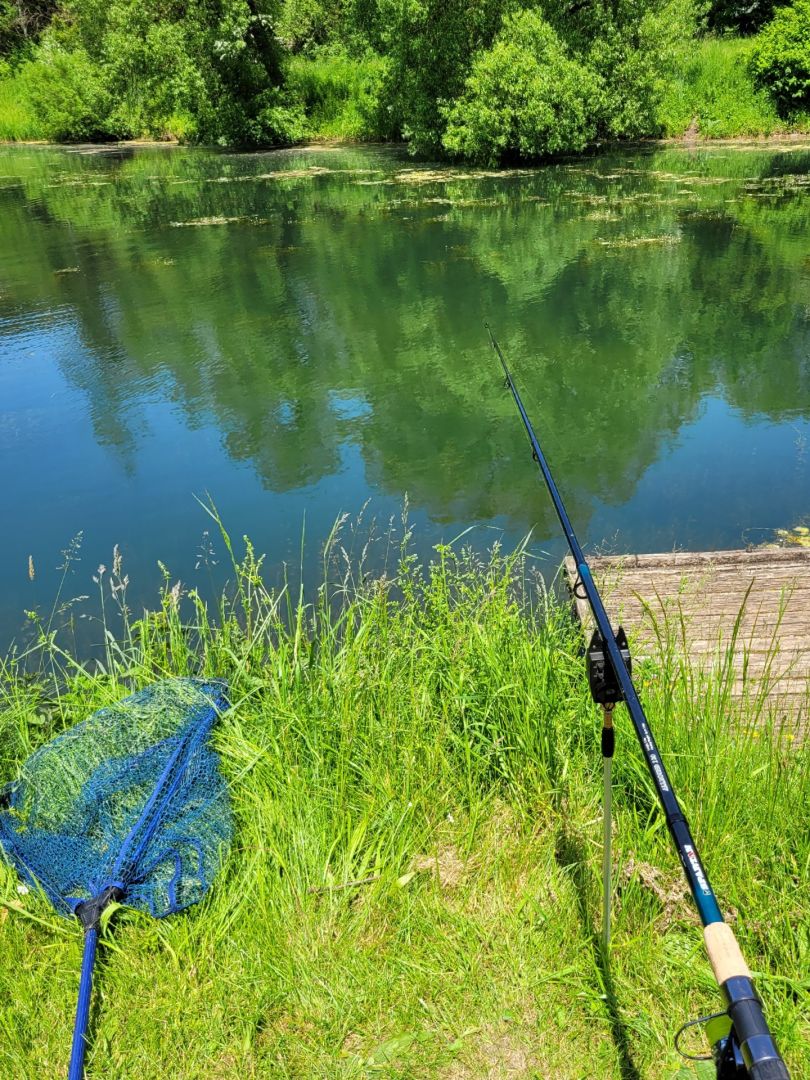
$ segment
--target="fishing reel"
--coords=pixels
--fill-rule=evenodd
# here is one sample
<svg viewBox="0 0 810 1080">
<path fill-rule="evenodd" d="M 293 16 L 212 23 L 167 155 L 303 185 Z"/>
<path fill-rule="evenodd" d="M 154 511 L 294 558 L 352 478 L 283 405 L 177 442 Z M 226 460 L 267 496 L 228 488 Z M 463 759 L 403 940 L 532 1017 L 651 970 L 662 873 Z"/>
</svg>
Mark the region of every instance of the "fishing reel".
<svg viewBox="0 0 810 1080">
<path fill-rule="evenodd" d="M 625 699 L 605 647 L 605 641 L 597 627 L 593 633 L 586 654 L 589 687 L 594 701 L 610 711 L 617 704 Z M 616 644 L 629 674 L 632 674 L 632 662 L 625 630 L 620 626 L 615 636 Z"/>
<path fill-rule="evenodd" d="M 612 718 L 612 712 L 616 704 L 624 700 L 624 695 L 605 647 L 605 641 L 598 628 L 595 628 L 586 652 L 587 675 L 592 699 L 603 708 L 603 725 L 601 735 L 601 752 L 607 768 L 615 750 L 615 736 Z M 629 675 L 633 667 L 626 635 L 621 625 L 615 636 L 615 641 Z M 609 774 L 605 781 L 605 798 L 609 799 Z M 604 919 L 607 926 L 607 913 Z"/>
<path fill-rule="evenodd" d="M 731 1020 L 726 1011 L 688 1021 L 684 1023 L 677 1033 L 674 1040 L 675 1048 L 682 1057 L 691 1061 L 713 1061 L 716 1069 L 716 1080 L 745 1080 L 749 1075 Z M 704 1025 L 707 1038 L 712 1048 L 712 1053 L 696 1055 L 686 1052 L 680 1046 L 681 1037 L 690 1028 Z"/>
</svg>

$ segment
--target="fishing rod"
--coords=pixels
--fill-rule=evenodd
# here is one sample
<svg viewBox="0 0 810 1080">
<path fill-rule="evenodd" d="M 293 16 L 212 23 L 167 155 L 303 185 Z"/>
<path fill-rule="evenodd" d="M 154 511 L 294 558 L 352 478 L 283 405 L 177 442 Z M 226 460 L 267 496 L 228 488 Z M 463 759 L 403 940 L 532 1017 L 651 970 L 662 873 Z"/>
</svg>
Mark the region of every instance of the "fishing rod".
<svg viewBox="0 0 810 1080">
<path fill-rule="evenodd" d="M 747 1077 L 751 1080 L 791 1080 L 770 1031 L 748 967 L 731 928 L 725 922 L 684 815 L 676 797 L 632 679 L 630 656 L 623 630 L 614 635 L 606 610 L 546 459 L 501 350 L 489 325 L 485 326 L 531 444 L 532 451 L 550 495 L 576 565 L 575 593 L 589 602 L 596 628 L 588 649 L 588 674 L 592 696 L 603 707 L 602 756 L 605 763 L 604 941 L 609 943 L 610 880 L 610 763 L 614 748 L 612 709 L 621 701 L 627 707 L 670 832 L 702 923 L 706 950 L 717 982 L 726 1003 L 728 1023 L 720 1027 L 712 1048 L 718 1080 Z"/>
</svg>

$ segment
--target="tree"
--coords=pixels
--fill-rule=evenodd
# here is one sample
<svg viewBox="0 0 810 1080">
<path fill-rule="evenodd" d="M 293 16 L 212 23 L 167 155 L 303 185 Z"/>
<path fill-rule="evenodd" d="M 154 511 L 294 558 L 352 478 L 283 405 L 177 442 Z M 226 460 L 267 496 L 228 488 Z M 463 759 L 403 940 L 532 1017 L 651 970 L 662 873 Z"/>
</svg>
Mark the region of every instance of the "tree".
<svg viewBox="0 0 810 1080">
<path fill-rule="evenodd" d="M 752 67 L 758 83 L 771 91 L 781 112 L 787 115 L 810 106 L 810 0 L 796 0 L 791 6 L 780 9 L 759 36 L 752 60 Z"/>
<path fill-rule="evenodd" d="M 8 56 L 34 43 L 50 21 L 56 9 L 56 0 L 0 0 L 0 57 Z"/>
<path fill-rule="evenodd" d="M 491 44 L 498 29 L 505 4 L 502 0 L 379 0 L 385 28 L 382 45 L 389 62 L 387 79 L 382 94 L 401 133 L 417 151 L 437 153 L 441 150 L 446 121 L 446 106 L 463 92 L 465 79 L 476 51 Z"/>
<path fill-rule="evenodd" d="M 273 29 L 278 10 L 275 0 L 191 0 L 175 6 L 162 0 L 76 0 L 71 19 L 57 20 L 46 32 L 32 77 L 34 106 L 46 130 L 61 138 L 87 138 L 87 97 L 71 74 L 81 67 L 94 89 L 95 134 L 126 135 L 159 134 L 172 117 L 179 115 L 188 134 L 207 142 L 246 146 L 288 143 L 304 136 L 303 110 L 288 99 L 283 89 L 285 52 Z M 65 110 L 59 82 L 64 75 L 76 90 L 74 108 Z"/>
<path fill-rule="evenodd" d="M 448 124 L 443 140 L 444 148 L 457 155 L 493 164 L 509 154 L 534 159 L 552 153 L 581 150 L 594 138 L 602 88 L 600 81 L 588 66 L 569 57 L 557 34 L 537 11 L 526 10 L 507 17 L 492 47 L 478 52 L 461 97 L 446 110 Z"/>
</svg>

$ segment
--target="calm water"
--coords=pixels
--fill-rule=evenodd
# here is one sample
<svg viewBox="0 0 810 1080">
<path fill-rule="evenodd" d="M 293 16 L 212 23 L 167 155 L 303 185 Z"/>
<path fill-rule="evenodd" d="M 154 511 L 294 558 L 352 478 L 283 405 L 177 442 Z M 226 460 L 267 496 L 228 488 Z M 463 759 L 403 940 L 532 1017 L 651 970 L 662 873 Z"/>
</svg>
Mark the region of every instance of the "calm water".
<svg viewBox="0 0 810 1080">
<path fill-rule="evenodd" d="M 51 607 L 63 548 L 81 531 L 81 551 L 66 587 L 68 597 L 93 592 L 92 574 L 119 543 L 134 603 L 155 599 L 162 562 L 189 587 L 222 578 L 222 545 L 195 497 L 210 495 L 234 536 L 251 535 L 272 577 L 303 559 L 305 576 L 316 576 L 321 544 L 339 513 L 399 517 L 405 492 L 421 550 L 476 526 L 466 539 L 485 548 L 501 535 L 509 545 L 533 529 L 534 549 L 555 564 L 563 549 L 482 326 L 490 320 L 512 365 L 584 544 L 625 551 L 734 547 L 767 539 L 775 527 L 796 525 L 810 513 L 810 146 L 783 151 L 728 148 L 637 152 L 500 175 L 418 165 L 393 149 L 316 149 L 241 156 L 165 148 L 129 152 L 0 148 L 0 478 L 6 521 L 0 537 L 0 644 L 23 639 L 24 609 Z"/>
</svg>

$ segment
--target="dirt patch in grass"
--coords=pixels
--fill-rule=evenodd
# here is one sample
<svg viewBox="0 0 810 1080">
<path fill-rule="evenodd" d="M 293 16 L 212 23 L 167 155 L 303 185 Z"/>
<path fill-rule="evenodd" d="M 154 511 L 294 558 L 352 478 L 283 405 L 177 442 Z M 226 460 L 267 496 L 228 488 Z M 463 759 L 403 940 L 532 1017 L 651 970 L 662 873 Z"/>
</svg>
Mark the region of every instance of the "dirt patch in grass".
<svg viewBox="0 0 810 1080">
<path fill-rule="evenodd" d="M 474 1057 L 453 1062 L 440 1073 L 442 1080 L 515 1080 L 520 1078 L 546 1075 L 536 1055 L 531 1032 L 522 1026 L 513 1028 L 503 1024 L 488 1025 L 475 1035 L 470 1036 L 469 1042 L 476 1051 Z"/>
<path fill-rule="evenodd" d="M 435 855 L 423 855 L 415 856 L 410 868 L 417 873 L 434 873 L 440 885 L 444 889 L 452 889 L 457 887 L 463 882 L 467 867 L 465 862 L 459 855 L 455 848 L 449 847 L 442 850 Z"/>
<path fill-rule="evenodd" d="M 631 856 L 624 865 L 622 869 L 619 889 L 626 888 L 633 880 L 638 881 L 643 890 L 653 894 L 661 905 L 662 909 L 658 922 L 662 930 L 669 928 L 673 923 L 685 921 L 696 924 L 700 921 L 690 902 L 688 888 L 684 880 L 679 876 L 667 874 L 659 868 L 645 862 L 636 860 Z"/>
</svg>

